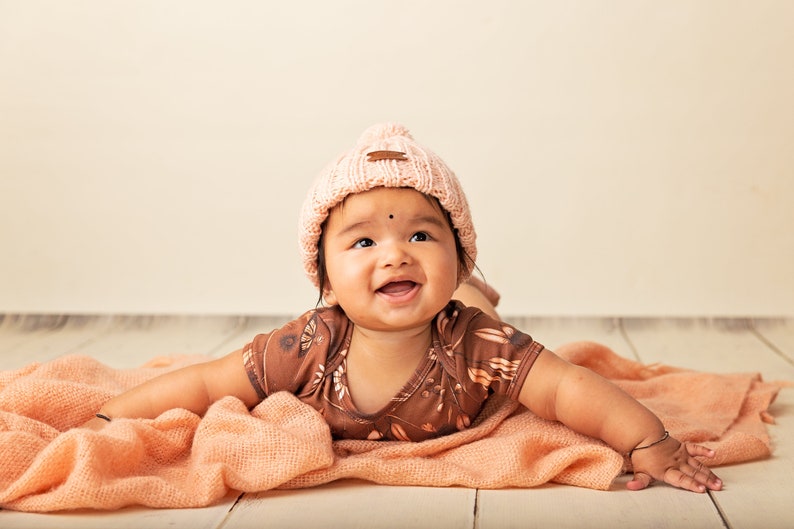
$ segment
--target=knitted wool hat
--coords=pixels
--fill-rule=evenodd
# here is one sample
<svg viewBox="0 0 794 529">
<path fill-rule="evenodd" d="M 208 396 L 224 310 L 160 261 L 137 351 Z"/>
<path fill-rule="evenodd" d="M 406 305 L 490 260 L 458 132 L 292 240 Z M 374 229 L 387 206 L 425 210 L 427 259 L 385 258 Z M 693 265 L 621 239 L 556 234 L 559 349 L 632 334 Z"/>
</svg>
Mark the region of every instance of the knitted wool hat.
<svg viewBox="0 0 794 529">
<path fill-rule="evenodd" d="M 476 237 L 467 200 L 456 176 L 436 154 L 416 143 L 406 128 L 396 123 L 373 125 L 363 133 L 353 149 L 343 154 L 324 168 L 313 184 L 303 205 L 299 223 L 299 244 L 305 272 L 312 282 L 319 287 L 318 268 L 318 244 L 323 224 L 332 208 L 349 195 L 366 191 L 376 187 L 408 187 L 436 198 L 444 210 L 449 213 L 453 227 L 463 249 L 471 259 L 457 281 L 463 282 L 470 276 L 477 251 L 475 242 Z"/>
</svg>

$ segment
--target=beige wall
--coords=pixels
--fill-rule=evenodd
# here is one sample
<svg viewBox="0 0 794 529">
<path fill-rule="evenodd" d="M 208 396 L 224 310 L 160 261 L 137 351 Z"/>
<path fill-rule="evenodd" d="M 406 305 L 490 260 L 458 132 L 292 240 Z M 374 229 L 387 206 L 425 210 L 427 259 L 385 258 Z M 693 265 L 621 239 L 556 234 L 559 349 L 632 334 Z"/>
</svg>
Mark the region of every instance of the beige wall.
<svg viewBox="0 0 794 529">
<path fill-rule="evenodd" d="M 794 1 L 455 1 L 191 1 L 0 1 L 0 312 L 296 313 L 313 306 L 317 297 L 300 271 L 296 247 L 296 214 L 307 185 L 324 163 L 351 144 L 368 124 L 385 120 L 400 120 L 456 170 L 469 194 L 480 238 L 480 268 L 503 293 L 502 313 L 550 315 L 793 315 L 794 304 Z"/>
</svg>

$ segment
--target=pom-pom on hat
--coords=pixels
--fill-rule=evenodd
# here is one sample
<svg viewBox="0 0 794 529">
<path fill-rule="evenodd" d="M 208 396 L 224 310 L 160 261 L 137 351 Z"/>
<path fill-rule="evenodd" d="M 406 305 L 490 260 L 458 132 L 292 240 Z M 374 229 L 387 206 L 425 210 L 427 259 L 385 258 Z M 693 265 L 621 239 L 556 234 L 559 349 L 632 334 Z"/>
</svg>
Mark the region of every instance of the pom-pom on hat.
<svg viewBox="0 0 794 529">
<path fill-rule="evenodd" d="M 475 233 L 467 200 L 457 177 L 436 154 L 416 143 L 406 128 L 395 123 L 373 125 L 364 132 L 353 149 L 343 154 L 324 168 L 310 189 L 301 211 L 299 226 L 300 250 L 305 272 L 314 285 L 319 287 L 318 268 L 318 244 L 324 222 L 327 218 L 330 210 L 350 194 L 359 193 L 378 187 L 400 188 L 407 187 L 436 198 L 444 210 L 449 213 L 458 240 L 471 261 L 465 263 L 465 268 L 458 279 L 459 283 L 464 281 L 470 276 L 477 254 Z"/>
</svg>

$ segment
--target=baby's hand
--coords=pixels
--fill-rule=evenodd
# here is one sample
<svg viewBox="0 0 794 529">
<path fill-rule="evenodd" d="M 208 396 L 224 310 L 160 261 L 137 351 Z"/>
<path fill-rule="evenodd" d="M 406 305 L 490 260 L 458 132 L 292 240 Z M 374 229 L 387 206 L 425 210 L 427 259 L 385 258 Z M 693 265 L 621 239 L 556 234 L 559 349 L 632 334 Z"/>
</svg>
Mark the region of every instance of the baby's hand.
<svg viewBox="0 0 794 529">
<path fill-rule="evenodd" d="M 695 458 L 696 456 L 709 458 L 714 456 L 714 451 L 699 445 L 682 443 L 670 436 L 663 442 L 642 450 L 637 450 L 632 453 L 631 458 L 634 471 L 634 479 L 627 483 L 627 488 L 631 490 L 639 490 L 647 487 L 654 479 L 663 481 L 671 485 L 688 490 L 701 493 L 707 490 L 721 490 L 723 485 L 721 480 L 706 466 Z"/>
</svg>

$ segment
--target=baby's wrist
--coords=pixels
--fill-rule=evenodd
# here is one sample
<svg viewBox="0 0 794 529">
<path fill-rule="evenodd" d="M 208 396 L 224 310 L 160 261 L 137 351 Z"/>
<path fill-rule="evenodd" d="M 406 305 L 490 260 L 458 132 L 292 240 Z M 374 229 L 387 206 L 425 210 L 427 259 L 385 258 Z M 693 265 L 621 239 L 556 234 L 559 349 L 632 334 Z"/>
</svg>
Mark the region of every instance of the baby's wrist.
<svg viewBox="0 0 794 529">
<path fill-rule="evenodd" d="M 629 460 L 636 451 L 644 450 L 661 444 L 667 440 L 670 436 L 669 431 L 665 430 L 663 434 L 652 437 L 647 438 L 641 442 L 635 447 L 628 451 L 627 456 Z"/>
</svg>

